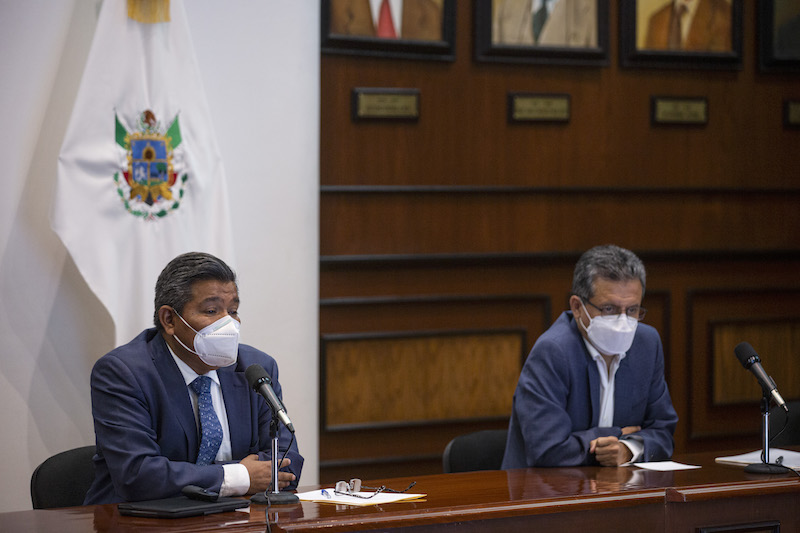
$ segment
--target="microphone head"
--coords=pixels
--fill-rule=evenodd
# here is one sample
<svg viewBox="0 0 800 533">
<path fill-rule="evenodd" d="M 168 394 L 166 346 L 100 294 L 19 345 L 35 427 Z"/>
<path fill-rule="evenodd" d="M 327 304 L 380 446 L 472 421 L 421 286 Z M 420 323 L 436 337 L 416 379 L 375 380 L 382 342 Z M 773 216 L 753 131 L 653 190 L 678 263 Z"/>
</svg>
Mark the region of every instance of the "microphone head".
<svg viewBox="0 0 800 533">
<path fill-rule="evenodd" d="M 741 342 L 735 347 L 734 351 L 736 356 L 744 367 L 746 370 L 755 363 L 760 362 L 760 358 L 752 346 L 746 342 Z"/>
<path fill-rule="evenodd" d="M 257 391 L 261 384 L 265 382 L 271 385 L 271 379 L 265 369 L 260 364 L 252 364 L 245 371 L 245 376 L 249 385 L 252 389 Z"/>
</svg>

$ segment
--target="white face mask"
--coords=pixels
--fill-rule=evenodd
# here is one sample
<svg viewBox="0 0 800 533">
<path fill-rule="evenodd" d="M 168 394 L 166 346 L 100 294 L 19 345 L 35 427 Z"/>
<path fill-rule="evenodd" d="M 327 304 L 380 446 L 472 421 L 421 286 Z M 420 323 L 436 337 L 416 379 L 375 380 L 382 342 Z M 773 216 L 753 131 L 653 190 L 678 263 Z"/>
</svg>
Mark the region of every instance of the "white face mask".
<svg viewBox="0 0 800 533">
<path fill-rule="evenodd" d="M 577 320 L 586 332 L 589 340 L 603 355 L 613 355 L 627 352 L 632 344 L 638 323 L 637 319 L 630 317 L 623 313 L 615 316 L 598 316 L 591 318 L 582 300 L 580 300 L 587 317 L 589 317 L 590 323 L 588 327 L 583 327 L 583 320 Z"/>
<path fill-rule="evenodd" d="M 209 366 L 216 367 L 226 367 L 232 365 L 237 361 L 238 353 L 240 323 L 229 315 L 223 317 L 199 331 L 194 330 L 175 310 L 176 315 L 196 334 L 193 342 L 195 351 L 188 347 L 175 335 L 172 336 L 186 349 L 200 358 L 202 362 Z"/>
</svg>

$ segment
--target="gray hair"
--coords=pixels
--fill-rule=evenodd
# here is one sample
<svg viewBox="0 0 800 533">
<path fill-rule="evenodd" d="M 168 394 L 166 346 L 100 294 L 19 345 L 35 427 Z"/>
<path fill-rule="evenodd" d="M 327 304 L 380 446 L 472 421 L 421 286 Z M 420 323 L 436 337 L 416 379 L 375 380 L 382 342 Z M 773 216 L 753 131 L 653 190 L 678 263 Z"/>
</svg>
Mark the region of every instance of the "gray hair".
<svg viewBox="0 0 800 533">
<path fill-rule="evenodd" d="M 572 294 L 590 300 L 594 295 L 594 283 L 599 278 L 611 281 L 621 281 L 640 280 L 642 287 L 642 295 L 644 295 L 646 276 L 645 268 L 641 260 L 632 251 L 613 245 L 603 245 L 594 247 L 582 254 L 575 267 L 572 288 Z"/>
<path fill-rule="evenodd" d="M 172 307 L 177 313 L 182 313 L 185 306 L 192 298 L 192 290 L 194 282 L 206 280 L 213 280 L 236 283 L 236 275 L 233 271 L 224 261 L 210 254 L 198 252 L 190 252 L 178 256 L 168 263 L 160 274 L 156 283 L 154 305 L 155 303 L 154 322 L 159 331 L 163 329 L 158 316 L 159 309 L 164 305 Z"/>
</svg>

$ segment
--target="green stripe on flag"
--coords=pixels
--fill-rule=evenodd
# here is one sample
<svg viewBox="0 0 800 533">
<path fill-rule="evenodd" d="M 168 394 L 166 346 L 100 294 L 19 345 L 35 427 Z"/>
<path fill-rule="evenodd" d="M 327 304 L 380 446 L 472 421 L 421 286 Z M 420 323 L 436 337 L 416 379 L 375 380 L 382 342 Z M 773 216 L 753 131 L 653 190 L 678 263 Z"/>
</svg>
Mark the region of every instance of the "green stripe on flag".
<svg viewBox="0 0 800 533">
<path fill-rule="evenodd" d="M 180 144 L 182 140 L 178 119 L 178 116 L 176 116 L 172 124 L 169 128 L 166 136 L 171 138 L 171 146 L 173 149 L 177 148 Z"/>
<path fill-rule="evenodd" d="M 127 149 L 125 140 L 128 133 L 125 128 L 120 122 L 115 112 L 115 136 L 117 144 L 126 149 Z"/>
</svg>

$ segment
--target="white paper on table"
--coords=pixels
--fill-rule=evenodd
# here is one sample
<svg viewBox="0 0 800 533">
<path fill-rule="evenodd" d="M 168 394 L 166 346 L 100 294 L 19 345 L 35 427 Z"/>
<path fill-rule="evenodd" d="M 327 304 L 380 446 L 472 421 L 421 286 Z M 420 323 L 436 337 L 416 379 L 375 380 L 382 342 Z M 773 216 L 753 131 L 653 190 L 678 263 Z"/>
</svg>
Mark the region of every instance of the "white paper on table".
<svg viewBox="0 0 800 533">
<path fill-rule="evenodd" d="M 776 448 L 770 448 L 770 463 L 774 464 L 779 462 L 784 466 L 796 470 L 800 470 L 800 452 Z M 717 457 L 715 461 L 722 464 L 739 465 L 746 466 L 750 464 L 757 464 L 762 462 L 761 458 L 762 450 L 755 451 L 733 456 Z"/>
<path fill-rule="evenodd" d="M 397 493 L 382 492 L 371 496 L 373 492 L 359 492 L 355 494 L 370 498 L 359 498 L 359 497 L 335 493 L 333 488 L 327 488 L 296 494 L 301 501 L 308 501 L 322 503 L 342 504 L 358 506 L 364 506 L 399 502 L 424 498 L 427 494 Z"/>
<path fill-rule="evenodd" d="M 633 463 L 634 466 L 644 469 L 658 471 L 670 471 L 694 469 L 702 468 L 699 466 L 680 463 L 672 461 L 658 461 L 652 462 Z"/>
</svg>

